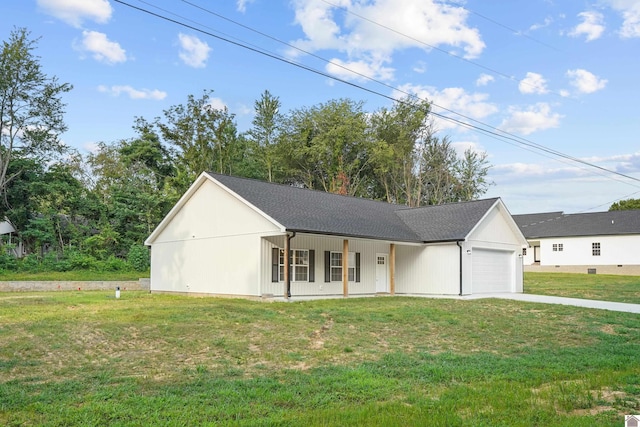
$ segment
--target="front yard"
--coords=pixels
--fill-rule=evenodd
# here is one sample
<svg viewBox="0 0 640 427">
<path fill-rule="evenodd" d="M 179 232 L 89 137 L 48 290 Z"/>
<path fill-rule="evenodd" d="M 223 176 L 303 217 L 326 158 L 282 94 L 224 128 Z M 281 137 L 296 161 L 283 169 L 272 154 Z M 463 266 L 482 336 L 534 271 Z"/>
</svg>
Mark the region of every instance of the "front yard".
<svg viewBox="0 0 640 427">
<path fill-rule="evenodd" d="M 116 300 L 111 292 L 0 293 L 0 425 L 322 425 L 435 426 L 468 425 L 621 426 L 625 414 L 640 413 L 640 318 L 635 314 L 499 300 L 469 301 L 397 297 L 328 300 L 293 303 L 269 303 L 227 299 L 181 297 L 129 291 Z M 553 287 L 548 278 L 532 283 L 527 276 L 526 289 Z M 560 279 L 556 287 L 559 292 L 568 284 Z"/>
</svg>

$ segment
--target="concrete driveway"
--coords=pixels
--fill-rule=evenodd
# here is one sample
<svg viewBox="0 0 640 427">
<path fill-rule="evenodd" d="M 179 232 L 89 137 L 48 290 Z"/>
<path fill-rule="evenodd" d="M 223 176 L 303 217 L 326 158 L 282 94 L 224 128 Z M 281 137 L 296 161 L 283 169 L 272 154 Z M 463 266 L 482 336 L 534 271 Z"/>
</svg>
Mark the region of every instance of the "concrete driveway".
<svg viewBox="0 0 640 427">
<path fill-rule="evenodd" d="M 527 294 L 497 293 L 495 294 L 474 295 L 462 297 L 464 299 L 476 299 L 491 298 L 508 299 L 528 302 L 554 304 L 568 305 L 573 306 L 599 309 L 640 314 L 640 304 L 635 304 L 603 301 L 561 297 L 540 295 Z"/>
</svg>

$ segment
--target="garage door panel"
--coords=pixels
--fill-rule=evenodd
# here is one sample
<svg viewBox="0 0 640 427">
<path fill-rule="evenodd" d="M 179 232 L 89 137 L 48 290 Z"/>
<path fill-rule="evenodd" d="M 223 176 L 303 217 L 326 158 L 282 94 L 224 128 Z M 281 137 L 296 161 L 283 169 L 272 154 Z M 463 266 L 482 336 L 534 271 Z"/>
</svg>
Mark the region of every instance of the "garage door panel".
<svg viewBox="0 0 640 427">
<path fill-rule="evenodd" d="M 513 252 L 485 249 L 474 248 L 472 252 L 472 293 L 509 292 L 513 289 L 514 272 L 513 265 Z"/>
</svg>

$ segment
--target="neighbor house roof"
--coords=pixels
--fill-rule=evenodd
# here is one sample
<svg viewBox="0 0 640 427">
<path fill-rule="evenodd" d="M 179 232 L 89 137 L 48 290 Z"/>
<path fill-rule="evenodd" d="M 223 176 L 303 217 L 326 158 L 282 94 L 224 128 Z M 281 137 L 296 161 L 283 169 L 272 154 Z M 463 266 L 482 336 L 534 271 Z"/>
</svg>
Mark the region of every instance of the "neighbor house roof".
<svg viewBox="0 0 640 427">
<path fill-rule="evenodd" d="M 558 212 L 518 215 L 513 215 L 514 219 L 527 239 L 554 237 L 573 237 L 599 235 L 617 235 L 640 234 L 640 210 L 628 210 L 626 211 L 617 211 L 571 214 L 565 214 Z"/>
<path fill-rule="evenodd" d="M 261 181 L 218 174 L 210 173 L 208 175 L 291 231 L 420 243 L 427 242 L 464 240 L 478 223 L 500 199 L 496 198 L 470 202 L 414 208 L 361 198 L 347 196 Z"/>
</svg>

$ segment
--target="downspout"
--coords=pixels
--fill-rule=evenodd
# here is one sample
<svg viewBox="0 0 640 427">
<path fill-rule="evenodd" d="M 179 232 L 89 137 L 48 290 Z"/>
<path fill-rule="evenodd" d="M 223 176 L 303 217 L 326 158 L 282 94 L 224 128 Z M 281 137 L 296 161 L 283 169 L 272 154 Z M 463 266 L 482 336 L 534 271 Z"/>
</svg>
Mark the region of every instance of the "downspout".
<svg viewBox="0 0 640 427">
<path fill-rule="evenodd" d="M 461 241 L 457 241 L 456 243 L 459 248 L 459 295 L 462 296 L 463 294 L 463 270 L 462 266 L 463 256 L 463 249 L 461 243 Z"/>
<path fill-rule="evenodd" d="M 286 281 L 286 288 L 287 298 L 291 298 L 291 264 L 289 261 L 287 264 L 288 271 L 289 270 L 286 275 L 287 280 Z M 291 252 L 290 241 L 292 239 L 296 236 L 296 232 L 294 231 L 293 230 L 292 235 L 286 234 L 287 243 L 286 246 L 289 252 Z M 284 255 L 289 259 L 289 255 L 288 253 Z"/>
</svg>

